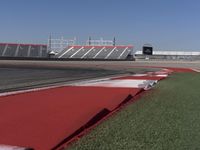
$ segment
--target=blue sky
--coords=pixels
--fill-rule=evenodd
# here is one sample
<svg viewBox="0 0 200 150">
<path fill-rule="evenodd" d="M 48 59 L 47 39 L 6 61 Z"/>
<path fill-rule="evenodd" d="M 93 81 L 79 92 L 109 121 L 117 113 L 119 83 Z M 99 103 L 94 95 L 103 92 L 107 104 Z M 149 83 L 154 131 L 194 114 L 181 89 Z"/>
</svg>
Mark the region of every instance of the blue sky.
<svg viewBox="0 0 200 150">
<path fill-rule="evenodd" d="M 157 49 L 188 50 L 200 50 L 200 0 L 1 0 L 0 11 L 0 42 L 14 42 L 37 43 L 45 43 L 50 33 L 57 37 L 62 35 L 67 38 L 77 37 L 78 43 L 84 43 L 90 35 L 93 39 L 97 39 L 101 37 L 105 39 L 112 39 L 115 35 L 118 44 L 133 44 L 137 49 L 141 48 L 143 44 L 150 43 Z"/>
</svg>

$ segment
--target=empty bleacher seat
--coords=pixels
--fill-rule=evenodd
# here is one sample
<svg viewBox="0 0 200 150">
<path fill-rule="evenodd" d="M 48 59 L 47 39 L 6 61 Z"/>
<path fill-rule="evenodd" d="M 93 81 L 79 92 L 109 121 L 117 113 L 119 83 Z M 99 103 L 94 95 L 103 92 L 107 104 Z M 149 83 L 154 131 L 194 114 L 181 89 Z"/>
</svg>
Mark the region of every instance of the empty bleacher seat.
<svg viewBox="0 0 200 150">
<path fill-rule="evenodd" d="M 102 46 L 97 46 L 99 47 L 95 47 L 91 52 L 90 50 L 90 54 L 89 52 L 84 58 L 86 59 L 90 58 L 88 59 L 95 59 L 95 58 L 102 49 L 103 51 L 104 47 Z"/>
<path fill-rule="evenodd" d="M 6 47 L 6 44 L 0 44 L 0 55 L 1 57 Z"/>
<path fill-rule="evenodd" d="M 29 45 L 20 45 L 18 49 L 18 52 L 16 56 L 19 57 L 27 57 L 28 55 Z"/>
<path fill-rule="evenodd" d="M 2 54 L 3 56 L 10 57 L 15 57 L 15 55 L 18 45 L 12 44 L 8 44 L 8 45 L 5 51 L 4 50 L 4 54 Z"/>
<path fill-rule="evenodd" d="M 30 52 L 29 58 L 30 57 L 39 57 L 40 51 L 40 46 L 35 45 L 37 46 L 33 45 L 31 45 Z"/>
<path fill-rule="evenodd" d="M 107 47 L 99 53 L 96 57 L 96 59 L 106 59 L 106 56 L 115 48 L 113 47 L 111 48 Z"/>
<path fill-rule="evenodd" d="M 47 45 L 38 44 L 40 45 L 32 44 L 20 44 L 4 43 L 0 43 L 0 57 L 18 57 L 23 58 L 23 57 L 25 58 L 30 57 L 35 58 L 33 57 L 43 58 L 47 58 L 48 56 L 47 49 Z"/>
<path fill-rule="evenodd" d="M 128 49 L 124 51 L 125 52 L 120 54 L 122 55 L 118 58 L 121 59 L 126 59 L 127 58 L 130 53 L 131 55 L 131 51 L 132 50 Z"/>
<path fill-rule="evenodd" d="M 42 56 L 40 57 L 48 57 L 48 54 L 47 47 L 48 46 L 44 45 L 40 47 L 42 48 L 41 49 L 42 53 L 41 51 Z"/>
<path fill-rule="evenodd" d="M 77 46 L 75 47 L 71 48 L 73 49 L 66 49 L 66 50 L 63 56 L 61 57 L 64 58 L 73 58 L 73 56 L 83 47 L 81 46 Z"/>
</svg>

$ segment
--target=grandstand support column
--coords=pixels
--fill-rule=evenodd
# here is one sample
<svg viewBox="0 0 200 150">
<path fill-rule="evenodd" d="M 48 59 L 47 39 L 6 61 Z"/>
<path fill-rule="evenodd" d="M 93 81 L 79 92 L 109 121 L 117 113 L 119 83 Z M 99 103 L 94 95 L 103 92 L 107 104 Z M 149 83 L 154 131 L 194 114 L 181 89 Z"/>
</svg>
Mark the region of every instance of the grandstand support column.
<svg viewBox="0 0 200 150">
<path fill-rule="evenodd" d="M 31 48 L 31 44 L 28 49 L 28 53 L 27 56 L 30 57 Z"/>
<path fill-rule="evenodd" d="M 8 45 L 7 43 L 2 54 L 2 56 L 5 56 L 6 50 L 7 52 Z"/>
<path fill-rule="evenodd" d="M 15 57 L 19 56 L 18 55 L 19 50 L 20 46 L 20 44 L 18 44 L 15 52 Z"/>
<path fill-rule="evenodd" d="M 42 57 L 42 46 L 40 46 L 39 56 Z"/>
</svg>

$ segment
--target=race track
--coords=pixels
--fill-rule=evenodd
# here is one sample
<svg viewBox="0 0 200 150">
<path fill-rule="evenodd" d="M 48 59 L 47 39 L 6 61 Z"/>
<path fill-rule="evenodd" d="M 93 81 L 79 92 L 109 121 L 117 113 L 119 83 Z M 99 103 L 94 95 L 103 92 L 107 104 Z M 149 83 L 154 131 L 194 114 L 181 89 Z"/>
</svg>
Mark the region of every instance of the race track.
<svg viewBox="0 0 200 150">
<path fill-rule="evenodd" d="M 0 132 L 2 135 L 0 138 L 0 150 L 4 145 L 13 146 L 18 146 L 28 148 L 30 147 L 38 150 L 51 149 L 58 149 L 63 148 L 83 132 L 94 126 L 97 123 L 119 109 L 128 102 L 134 101 L 136 96 L 153 87 L 157 82 L 167 78 L 172 72 L 188 72 L 197 73 L 192 69 L 199 70 L 199 63 L 192 64 L 191 63 L 157 62 L 104 62 L 98 61 L 78 62 L 61 61 L 57 62 L 53 61 L 0 61 L 0 119 Z M 44 89 L 37 89 L 42 87 L 47 87 Z M 28 89 L 32 89 L 32 91 L 24 91 Z M 17 92 L 22 90 L 21 94 Z"/>
</svg>

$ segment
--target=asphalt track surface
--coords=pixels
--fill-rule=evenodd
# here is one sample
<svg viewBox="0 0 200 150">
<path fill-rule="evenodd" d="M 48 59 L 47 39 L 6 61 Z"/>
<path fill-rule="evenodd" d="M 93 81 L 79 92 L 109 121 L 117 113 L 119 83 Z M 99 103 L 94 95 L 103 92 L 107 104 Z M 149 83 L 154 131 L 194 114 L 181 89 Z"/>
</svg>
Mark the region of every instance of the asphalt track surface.
<svg viewBox="0 0 200 150">
<path fill-rule="evenodd" d="M 76 67 L 83 68 L 99 68 L 115 70 L 119 70 L 123 71 L 137 66 L 149 66 L 168 67 L 172 67 L 187 68 L 200 69 L 200 61 L 34 61 L 16 60 L 0 60 L 0 67 L 7 67 L 5 66 L 14 67 L 36 67 L 41 68 L 39 67 L 52 68 L 64 68 L 69 67 L 78 68 Z"/>
<path fill-rule="evenodd" d="M 82 80 L 92 79 L 117 75 L 121 74 L 138 73 L 142 73 L 146 71 L 153 71 L 156 69 L 152 69 L 152 66 L 163 67 L 169 67 L 190 68 L 200 70 L 200 62 L 196 61 L 192 62 L 188 61 L 184 62 L 185 61 L 35 61 L 13 60 L 0 60 L 0 92 L 6 92 L 11 91 L 28 89 L 38 87 L 43 87 L 53 85 L 65 84 Z M 141 67 L 145 67 L 142 69 L 136 69 Z"/>
<path fill-rule="evenodd" d="M 0 68 L 0 92 L 4 92 L 16 90 L 27 89 L 35 87 L 40 87 L 61 84 L 74 81 L 88 79 L 92 78 L 103 77 L 115 74 L 119 74 L 121 72 L 119 71 L 111 71 L 100 69 L 90 69 L 72 68 L 60 69 L 52 68 L 54 69 L 42 68 L 17 68 L 14 67 L 10 68 Z"/>
<path fill-rule="evenodd" d="M 39 87 L 43 87 L 55 85 L 60 85 L 67 84 L 83 80 L 87 80 L 99 78 L 103 78 L 117 75 L 122 74 L 136 73 L 140 72 L 141 73 L 145 72 L 145 69 L 138 69 L 118 67 L 107 66 L 103 64 L 99 66 L 94 63 L 96 62 L 90 62 L 93 64 L 83 64 L 80 61 L 79 64 L 73 64 L 73 62 L 61 62 L 31 61 L 11 61 L 0 61 L 0 93 L 12 91 L 29 89 Z"/>
</svg>

